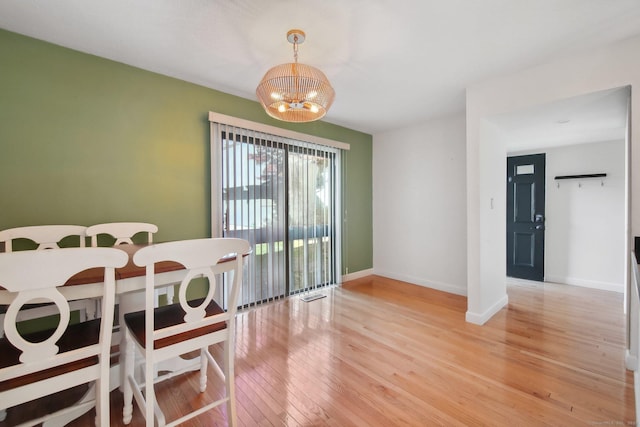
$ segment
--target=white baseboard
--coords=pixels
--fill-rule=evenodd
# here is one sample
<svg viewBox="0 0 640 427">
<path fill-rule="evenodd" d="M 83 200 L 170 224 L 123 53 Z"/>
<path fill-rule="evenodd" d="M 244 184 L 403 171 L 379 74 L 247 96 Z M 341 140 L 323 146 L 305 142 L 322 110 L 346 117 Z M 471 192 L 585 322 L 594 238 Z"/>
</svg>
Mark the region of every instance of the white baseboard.
<svg viewBox="0 0 640 427">
<path fill-rule="evenodd" d="M 505 295 L 501 298 L 488 309 L 482 313 L 476 313 L 469 311 L 466 312 L 465 318 L 467 322 L 479 325 L 483 325 L 485 323 L 494 315 L 504 307 L 508 304 L 508 295 Z"/>
<path fill-rule="evenodd" d="M 638 371 L 638 358 L 630 353 L 629 349 L 628 348 L 625 352 L 625 365 L 628 370 Z"/>
<path fill-rule="evenodd" d="M 444 283 L 416 277 L 389 272 L 375 270 L 374 274 L 385 277 L 433 289 L 453 294 L 465 296 L 467 295 L 467 291 L 466 287 L 457 286 L 452 284 Z"/>
<path fill-rule="evenodd" d="M 374 270 L 372 269 L 365 269 L 367 270 L 363 270 L 356 272 L 347 274 L 342 276 L 342 282 L 353 280 L 372 275 L 374 274 Z"/>
<path fill-rule="evenodd" d="M 640 425 L 640 424 L 638 424 L 640 421 L 640 375 L 639 371 L 635 371 L 634 374 L 634 390 L 635 398 L 636 420 L 636 425 Z"/>
<path fill-rule="evenodd" d="M 571 277 L 553 276 L 545 275 L 545 282 L 549 282 L 583 287 L 617 292 L 622 293 L 624 292 L 624 287 L 621 283 L 603 282 Z"/>
<path fill-rule="evenodd" d="M 534 281 L 530 280 L 511 277 L 506 276 L 506 284 L 509 285 L 516 285 L 516 284 L 532 286 L 543 286 L 545 282 Z"/>
</svg>

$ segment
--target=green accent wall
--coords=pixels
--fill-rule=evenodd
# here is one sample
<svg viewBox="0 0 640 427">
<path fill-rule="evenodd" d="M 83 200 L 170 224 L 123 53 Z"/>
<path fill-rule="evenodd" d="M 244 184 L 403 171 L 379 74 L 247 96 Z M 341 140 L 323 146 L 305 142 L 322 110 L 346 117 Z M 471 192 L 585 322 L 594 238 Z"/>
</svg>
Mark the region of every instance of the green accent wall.
<svg viewBox="0 0 640 427">
<path fill-rule="evenodd" d="M 156 241 L 210 237 L 210 165 L 208 112 L 212 111 L 349 143 L 352 147 L 345 157 L 344 200 L 347 214 L 344 226 L 343 271 L 354 272 L 372 268 L 372 135 L 323 122 L 292 124 L 276 121 L 265 114 L 259 103 L 186 82 L 6 31 L 0 29 L 0 229 L 37 224 L 91 224 L 116 221 L 143 221 L 159 225 Z"/>
</svg>

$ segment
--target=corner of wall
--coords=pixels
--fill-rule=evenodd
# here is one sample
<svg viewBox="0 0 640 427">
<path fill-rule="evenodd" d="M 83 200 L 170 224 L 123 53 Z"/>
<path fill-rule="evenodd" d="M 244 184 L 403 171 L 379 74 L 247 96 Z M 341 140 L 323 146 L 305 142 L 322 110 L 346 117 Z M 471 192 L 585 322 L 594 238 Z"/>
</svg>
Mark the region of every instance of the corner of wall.
<svg viewBox="0 0 640 427">
<path fill-rule="evenodd" d="M 463 287 L 452 284 L 426 279 L 404 274 L 400 274 L 387 271 L 383 271 L 375 270 L 373 274 L 404 282 L 452 294 L 464 296 L 468 295 L 466 287 Z"/>
<path fill-rule="evenodd" d="M 478 325 L 483 325 L 494 315 L 504 307 L 508 305 L 508 297 L 506 294 L 501 298 L 488 309 L 482 313 L 476 313 L 469 311 L 466 312 L 465 319 L 467 322 L 472 323 Z"/>
<path fill-rule="evenodd" d="M 342 276 L 342 280 L 340 283 L 361 278 L 375 274 L 373 269 L 367 269 L 356 272 L 347 274 L 346 274 Z"/>
</svg>

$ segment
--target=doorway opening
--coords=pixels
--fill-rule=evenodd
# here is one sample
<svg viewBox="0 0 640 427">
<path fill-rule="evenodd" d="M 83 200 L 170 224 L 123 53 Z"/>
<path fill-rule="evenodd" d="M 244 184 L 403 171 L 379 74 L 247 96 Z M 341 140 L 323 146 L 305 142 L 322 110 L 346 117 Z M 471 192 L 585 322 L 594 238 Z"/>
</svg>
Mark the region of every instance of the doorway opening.
<svg viewBox="0 0 640 427">
<path fill-rule="evenodd" d="M 507 277 L 521 278 L 622 292 L 626 291 L 627 277 L 628 215 L 629 171 L 628 105 L 630 96 L 630 87 L 622 87 L 565 99 L 496 117 L 491 122 L 498 127 L 506 142 L 507 162 L 511 164 L 512 158 L 527 159 L 531 155 L 545 153 L 544 212 L 538 219 L 535 204 L 540 207 L 531 183 L 530 166 L 520 164 L 507 166 L 513 182 L 506 186 L 507 215 L 506 220 L 507 238 Z M 532 265 L 544 259 L 541 272 L 536 276 L 524 276 L 508 264 Z M 527 229 L 514 232 L 509 220 L 514 218 L 514 204 L 523 204 L 515 212 L 528 221 L 524 225 Z M 543 251 L 535 255 L 535 243 L 544 239 Z M 537 237 L 528 233 L 537 227 L 545 233 Z M 515 196 L 510 195 L 509 191 L 515 191 Z M 521 174 L 513 169 L 519 167 Z M 577 179 L 560 179 L 570 177 Z"/>
</svg>

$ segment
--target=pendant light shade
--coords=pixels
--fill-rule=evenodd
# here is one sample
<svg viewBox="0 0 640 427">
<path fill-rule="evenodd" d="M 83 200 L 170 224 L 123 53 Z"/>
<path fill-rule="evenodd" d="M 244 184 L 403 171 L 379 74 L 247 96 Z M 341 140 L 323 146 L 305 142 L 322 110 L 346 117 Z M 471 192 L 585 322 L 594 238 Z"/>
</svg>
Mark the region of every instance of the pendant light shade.
<svg viewBox="0 0 640 427">
<path fill-rule="evenodd" d="M 333 102 L 335 93 L 324 73 L 317 68 L 297 62 L 297 46 L 305 40 L 305 34 L 300 30 L 290 30 L 287 34 L 287 38 L 294 46 L 294 56 L 295 62 L 278 65 L 270 69 L 262 79 L 256 90 L 256 94 L 267 114 L 276 119 L 291 122 L 308 122 L 320 119 L 325 115 Z"/>
</svg>

